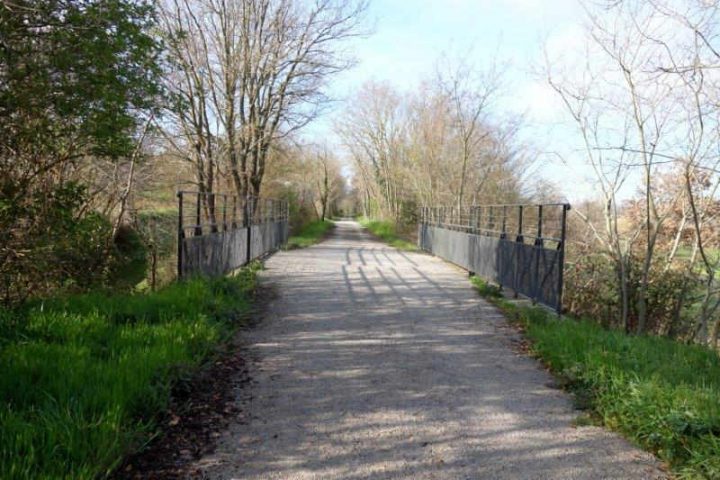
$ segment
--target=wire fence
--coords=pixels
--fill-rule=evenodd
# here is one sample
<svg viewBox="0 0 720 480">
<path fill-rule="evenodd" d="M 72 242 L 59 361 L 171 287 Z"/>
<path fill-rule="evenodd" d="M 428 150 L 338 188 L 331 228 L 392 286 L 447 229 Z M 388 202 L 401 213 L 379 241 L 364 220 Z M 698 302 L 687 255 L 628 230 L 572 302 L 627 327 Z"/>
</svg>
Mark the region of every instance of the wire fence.
<svg viewBox="0 0 720 480">
<path fill-rule="evenodd" d="M 564 258 L 567 228 L 567 215 L 570 205 L 563 203 L 545 204 L 485 205 L 458 207 L 423 207 L 420 212 L 418 239 L 420 248 L 452 262 L 502 286 L 510 288 L 517 294 L 527 295 L 532 300 L 562 311 L 562 301 Z"/>
</svg>

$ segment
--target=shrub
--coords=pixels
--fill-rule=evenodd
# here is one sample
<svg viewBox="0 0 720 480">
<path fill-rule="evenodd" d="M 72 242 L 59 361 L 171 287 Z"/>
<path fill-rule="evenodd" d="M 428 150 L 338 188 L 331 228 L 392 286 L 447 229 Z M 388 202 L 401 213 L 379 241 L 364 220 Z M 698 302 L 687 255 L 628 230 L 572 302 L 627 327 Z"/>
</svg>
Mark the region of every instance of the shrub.
<svg viewBox="0 0 720 480">
<path fill-rule="evenodd" d="M 570 251 L 565 273 L 564 304 L 568 312 L 580 317 L 591 318 L 605 327 L 621 328 L 621 297 L 618 288 L 618 281 L 614 263 L 604 255 L 586 251 Z M 688 274 L 685 270 L 675 269 L 664 270 L 660 265 L 655 264 L 651 266 L 650 276 L 651 280 L 648 287 L 648 310 L 646 332 L 681 338 L 686 336 L 694 321 L 695 308 L 692 299 L 700 288 L 698 277 Z M 637 305 L 641 266 L 639 259 L 633 257 L 629 263 L 628 280 L 629 306 L 629 328 L 634 331 L 638 316 Z"/>
<path fill-rule="evenodd" d="M 86 187 L 71 182 L 62 185 L 49 187 L 13 204 L 0 203 L 0 228 L 7 233 L 0 238 L 0 282 L 3 303 L 7 305 L 21 302 L 29 297 L 40 297 L 55 294 L 59 291 L 77 292 L 105 286 L 127 290 L 143 279 L 147 265 L 147 250 L 135 230 L 128 226 L 122 226 L 112 239 L 112 223 L 108 218 L 87 208 L 88 201 Z"/>
<path fill-rule="evenodd" d="M 107 285 L 126 290 L 131 289 L 145 278 L 148 265 L 148 249 L 140 235 L 135 229 L 128 225 L 122 225 L 118 230 L 113 241 L 113 248 L 107 261 L 108 265 L 108 272 L 106 277 L 102 282 Z"/>
</svg>

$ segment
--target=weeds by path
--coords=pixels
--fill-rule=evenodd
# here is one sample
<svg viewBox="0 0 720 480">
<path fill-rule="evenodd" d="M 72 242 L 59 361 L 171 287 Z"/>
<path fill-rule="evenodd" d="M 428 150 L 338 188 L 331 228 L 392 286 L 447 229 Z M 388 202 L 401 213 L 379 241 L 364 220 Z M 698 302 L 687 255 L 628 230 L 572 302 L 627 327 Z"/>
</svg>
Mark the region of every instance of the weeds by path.
<svg viewBox="0 0 720 480">
<path fill-rule="evenodd" d="M 304 248 L 320 242 L 324 239 L 332 228 L 334 228 L 334 223 L 325 219 L 324 221 L 320 221 L 312 222 L 304 226 L 297 234 L 290 237 L 287 243 L 287 249 Z"/>
<path fill-rule="evenodd" d="M 475 277 L 473 282 L 483 296 L 499 307 L 513 323 L 520 326 L 530 341 L 530 352 L 542 360 L 559 379 L 564 387 L 575 394 L 577 402 L 590 413 L 584 421 L 593 421 L 623 433 L 627 437 L 669 463 L 679 478 L 720 478 L 720 358 L 717 353 L 702 347 L 682 344 L 665 338 L 628 335 L 618 330 L 606 330 L 595 323 L 557 316 L 540 307 L 520 306 L 504 299 L 498 289 Z"/>
<path fill-rule="evenodd" d="M 158 292 L 144 295 L 117 295 L 92 294 L 55 299 L 27 306 L 21 310 L 0 310 L 0 393 L 2 400 L 0 415 L 0 478 L 17 479 L 69 478 L 76 479 L 93 479 L 107 476 L 126 455 L 145 443 L 155 433 L 157 416 L 167 407 L 172 387 L 189 378 L 196 370 L 232 332 L 249 306 L 255 283 L 255 269 L 247 269 L 237 277 L 212 280 L 195 280 L 173 284 Z"/>
<path fill-rule="evenodd" d="M 400 250 L 409 251 L 417 251 L 418 249 L 416 245 L 402 238 L 398 233 L 396 225 L 389 221 L 377 220 L 362 218 L 359 223 L 375 236 L 392 246 Z"/>
</svg>

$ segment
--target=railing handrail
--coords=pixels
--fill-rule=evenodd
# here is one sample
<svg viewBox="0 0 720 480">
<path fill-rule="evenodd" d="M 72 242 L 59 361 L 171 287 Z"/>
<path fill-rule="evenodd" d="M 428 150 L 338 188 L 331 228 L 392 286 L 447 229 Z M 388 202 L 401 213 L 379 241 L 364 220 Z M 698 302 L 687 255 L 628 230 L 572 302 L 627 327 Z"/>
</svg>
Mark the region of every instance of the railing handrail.
<svg viewBox="0 0 720 480">
<path fill-rule="evenodd" d="M 200 237 L 210 234 L 218 234 L 220 241 L 239 241 L 239 236 L 245 236 L 245 261 L 248 262 L 253 258 L 251 253 L 253 246 L 252 237 L 258 233 L 252 233 L 256 226 L 277 226 L 287 230 L 290 212 L 288 200 L 248 195 L 244 196 L 223 192 L 206 192 L 179 189 L 176 193 L 178 204 L 177 222 L 178 226 L 177 238 L 178 242 L 177 268 L 179 278 L 183 275 L 185 238 Z"/>
<path fill-rule="evenodd" d="M 466 235 L 469 243 L 474 236 L 480 236 L 498 238 L 498 246 L 513 245 L 509 251 L 511 256 L 517 255 L 519 251 L 530 252 L 534 259 L 530 268 L 535 276 L 531 278 L 532 292 L 527 292 L 535 302 L 541 294 L 541 287 L 545 280 L 540 281 L 540 257 L 550 250 L 554 250 L 557 257 L 553 260 L 558 266 L 555 290 L 557 294 L 554 307 L 558 312 L 562 312 L 562 298 L 564 279 L 564 266 L 565 246 L 567 235 L 567 213 L 571 208 L 569 203 L 540 203 L 536 204 L 513 204 L 421 207 L 419 216 L 420 232 L 418 237 L 421 248 L 427 249 L 425 233 L 428 227 L 454 231 Z M 516 293 L 525 286 L 517 283 L 517 270 L 519 260 L 513 257 L 512 264 L 500 267 L 512 269 L 514 277 L 509 281 Z M 470 254 L 466 253 L 467 257 L 463 262 L 471 264 Z M 452 258 L 455 253 L 444 252 Z M 431 252 L 433 247 L 432 240 L 429 246 Z M 551 248 L 546 242 L 554 242 Z M 493 249 L 492 255 L 498 255 Z M 448 243 L 444 248 L 450 248 Z M 501 283 L 506 280 L 498 279 Z"/>
<path fill-rule="evenodd" d="M 565 242 L 565 228 L 566 216 L 571 207 L 569 203 L 540 203 L 532 204 L 528 203 L 508 204 L 478 204 L 459 206 L 446 206 L 420 207 L 420 222 L 446 228 L 466 231 L 470 233 L 510 237 L 511 236 L 533 238 L 537 241 L 547 241 L 561 243 Z"/>
<path fill-rule="evenodd" d="M 461 205 L 460 208 L 494 207 L 527 207 L 550 206 L 564 206 L 567 210 L 571 210 L 571 204 L 567 202 L 559 202 L 555 203 L 527 203 L 505 204 L 475 204 Z M 438 205 L 432 206 L 424 205 L 419 208 L 458 208 L 458 205 Z"/>
</svg>

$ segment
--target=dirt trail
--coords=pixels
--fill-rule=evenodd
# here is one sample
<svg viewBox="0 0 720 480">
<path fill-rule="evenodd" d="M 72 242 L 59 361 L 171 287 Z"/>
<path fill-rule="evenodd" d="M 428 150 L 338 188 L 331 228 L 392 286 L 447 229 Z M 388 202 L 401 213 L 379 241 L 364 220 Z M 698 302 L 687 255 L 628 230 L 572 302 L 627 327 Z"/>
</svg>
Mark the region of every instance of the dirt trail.
<svg viewBox="0 0 720 480">
<path fill-rule="evenodd" d="M 655 459 L 614 434 L 595 427 L 572 427 L 576 415 L 568 395 L 552 387 L 552 378 L 536 362 L 512 349 L 518 338 L 499 313 L 472 290 L 464 272 L 434 257 L 397 251 L 369 238 L 355 222 L 340 222 L 330 239 L 311 248 L 278 253 L 268 260 L 262 281 L 274 285 L 278 294 L 261 326 L 247 333 L 251 382 L 237 393 L 243 415 L 224 433 L 216 453 L 201 460 L 199 466 L 208 478 L 285 479 L 617 479 L 666 478 Z"/>
</svg>

